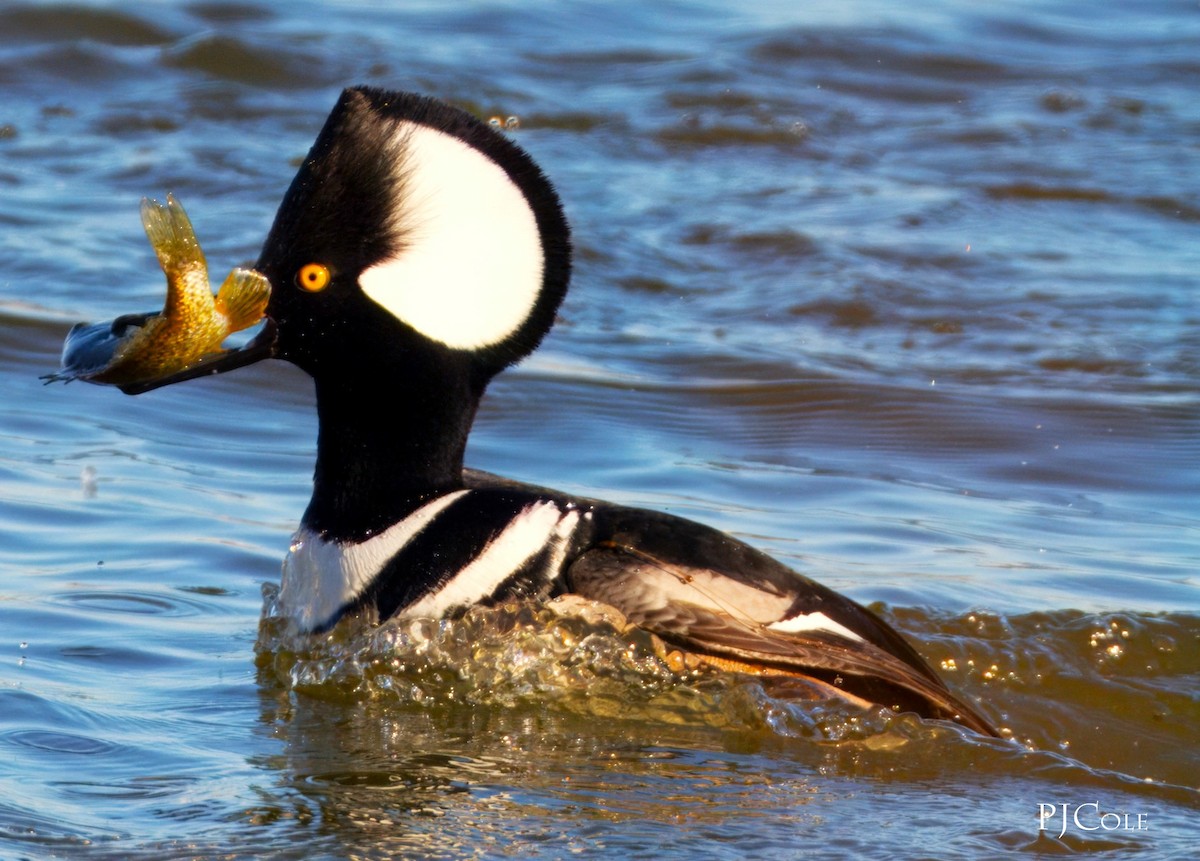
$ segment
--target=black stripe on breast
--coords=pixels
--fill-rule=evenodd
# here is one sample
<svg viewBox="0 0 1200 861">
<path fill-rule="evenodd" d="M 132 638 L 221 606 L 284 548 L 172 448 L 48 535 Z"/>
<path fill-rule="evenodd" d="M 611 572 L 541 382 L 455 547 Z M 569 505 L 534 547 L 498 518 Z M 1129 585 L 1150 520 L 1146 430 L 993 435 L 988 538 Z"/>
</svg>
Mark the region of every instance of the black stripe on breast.
<svg viewBox="0 0 1200 861">
<path fill-rule="evenodd" d="M 470 491 L 442 511 L 386 564 L 365 591 L 359 603 L 375 607 L 381 622 L 445 587 L 457 576 L 473 576 L 460 573 L 486 550 L 490 544 L 531 506 L 546 500 L 524 492 L 490 488 Z M 542 548 L 487 591 L 491 599 L 536 593 L 543 587 L 548 548 Z M 472 572 L 485 581 L 495 580 L 496 573 Z"/>
</svg>

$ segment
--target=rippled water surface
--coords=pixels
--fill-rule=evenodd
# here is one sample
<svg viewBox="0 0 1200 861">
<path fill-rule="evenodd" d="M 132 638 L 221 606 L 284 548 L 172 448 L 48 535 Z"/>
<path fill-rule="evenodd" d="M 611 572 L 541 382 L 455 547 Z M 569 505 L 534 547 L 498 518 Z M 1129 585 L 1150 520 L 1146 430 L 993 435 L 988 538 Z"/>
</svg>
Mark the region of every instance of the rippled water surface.
<svg viewBox="0 0 1200 861">
<path fill-rule="evenodd" d="M 932 857 L 1080 854 L 1194 858 L 1200 809 L 1200 605 L 1197 489 L 1200 485 L 1200 97 L 1200 9 L 1194 2 L 928 4 L 670 3 L 274 4 L 251 2 L 0 5 L 0 858 L 13 858 Z M 556 329 L 538 354 L 492 386 L 468 453 L 473 465 L 550 486 L 681 513 L 725 528 L 878 610 L 1007 732 L 1001 742 L 910 719 L 797 704 L 755 681 L 682 672 L 648 638 L 565 608 L 512 607 L 373 631 L 343 625 L 317 644 L 290 640 L 273 615 L 273 583 L 307 495 L 316 431 L 307 379 L 278 362 L 133 398 L 89 385 L 42 387 L 70 323 L 159 307 L 163 283 L 137 219 L 139 198 L 174 192 L 186 205 L 214 269 L 253 261 L 282 193 L 342 86 L 362 82 L 431 93 L 503 122 L 557 182 L 577 234 L 577 276 Z"/>
</svg>

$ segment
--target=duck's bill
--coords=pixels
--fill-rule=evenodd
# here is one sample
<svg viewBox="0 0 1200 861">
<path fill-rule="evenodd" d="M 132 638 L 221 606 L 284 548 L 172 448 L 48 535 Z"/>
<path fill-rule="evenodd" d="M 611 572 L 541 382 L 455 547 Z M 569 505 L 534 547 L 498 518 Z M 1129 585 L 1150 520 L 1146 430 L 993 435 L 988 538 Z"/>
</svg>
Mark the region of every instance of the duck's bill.
<svg viewBox="0 0 1200 861">
<path fill-rule="evenodd" d="M 276 328 L 273 322 L 268 319 L 259 333 L 243 346 L 224 350 L 201 359 L 185 369 L 154 378 L 118 384 L 124 394 L 135 395 L 176 383 L 198 378 L 220 374 L 271 358 L 275 355 Z"/>
<path fill-rule="evenodd" d="M 261 331 L 246 344 L 207 355 L 181 368 L 166 363 L 161 373 L 148 368 L 131 377 L 128 372 L 121 372 L 123 353 L 133 339 L 160 316 L 160 311 L 142 314 L 124 315 L 108 322 L 89 324 L 78 324 L 71 329 L 65 340 L 60 371 L 42 378 L 48 382 L 80 380 L 97 384 L 114 385 L 127 394 L 136 395 L 179 382 L 222 373 L 252 364 L 274 355 L 275 325 L 267 317 Z"/>
</svg>

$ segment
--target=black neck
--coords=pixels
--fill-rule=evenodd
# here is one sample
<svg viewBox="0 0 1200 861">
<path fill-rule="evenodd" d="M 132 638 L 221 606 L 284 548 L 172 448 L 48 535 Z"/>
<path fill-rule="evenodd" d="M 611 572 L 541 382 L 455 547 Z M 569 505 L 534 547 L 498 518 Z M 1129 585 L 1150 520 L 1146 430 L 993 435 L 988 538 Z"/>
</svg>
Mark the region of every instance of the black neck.
<svg viewBox="0 0 1200 861">
<path fill-rule="evenodd" d="M 303 518 L 303 525 L 330 540 L 361 540 L 394 524 L 434 496 L 462 487 L 463 459 L 467 438 L 483 388 L 472 385 L 467 375 L 422 374 L 420 368 L 408 368 L 406 378 L 385 380 L 378 376 L 353 378 L 342 375 L 315 378 L 320 427 L 312 498 Z"/>
</svg>

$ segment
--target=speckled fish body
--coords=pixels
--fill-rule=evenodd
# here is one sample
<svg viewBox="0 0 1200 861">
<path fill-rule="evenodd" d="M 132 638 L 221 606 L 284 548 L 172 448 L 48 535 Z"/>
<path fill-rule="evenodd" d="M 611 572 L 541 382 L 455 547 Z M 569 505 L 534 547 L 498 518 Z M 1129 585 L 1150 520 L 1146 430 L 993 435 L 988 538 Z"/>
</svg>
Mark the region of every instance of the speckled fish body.
<svg viewBox="0 0 1200 861">
<path fill-rule="evenodd" d="M 165 307 L 158 313 L 124 316 L 110 323 L 75 326 L 68 335 L 63 351 L 63 370 L 52 378 L 62 380 L 80 379 L 96 383 L 122 385 L 161 378 L 184 370 L 206 357 L 220 352 L 222 343 L 230 334 L 252 326 L 262 319 L 270 292 L 268 279 L 254 270 L 234 268 L 214 297 L 209 283 L 206 262 L 185 210 L 171 194 L 165 204 L 143 199 L 141 210 L 143 225 L 168 281 Z"/>
</svg>

